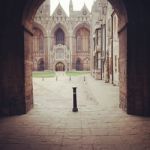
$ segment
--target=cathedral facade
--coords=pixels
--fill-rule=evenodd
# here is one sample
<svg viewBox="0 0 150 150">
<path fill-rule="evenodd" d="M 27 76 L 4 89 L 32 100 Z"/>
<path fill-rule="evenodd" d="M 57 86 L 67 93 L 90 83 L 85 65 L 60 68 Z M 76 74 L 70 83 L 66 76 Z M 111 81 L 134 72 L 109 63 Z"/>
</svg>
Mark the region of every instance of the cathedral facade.
<svg viewBox="0 0 150 150">
<path fill-rule="evenodd" d="M 91 21 L 91 14 L 85 4 L 80 11 L 73 11 L 73 5 L 72 0 L 70 1 L 69 10 L 69 17 L 59 3 L 52 15 L 50 15 L 50 1 L 46 0 L 39 9 L 35 17 L 33 27 L 33 36 L 34 34 L 33 43 L 33 70 L 42 70 L 65 71 L 75 70 L 84 71 L 90 71 L 90 47 L 91 27 L 90 23 Z"/>
<path fill-rule="evenodd" d="M 33 33 L 34 37 L 33 44 L 33 70 L 41 70 L 64 71 L 70 71 L 74 70 L 81 71 L 90 71 L 93 77 L 98 80 L 103 80 L 107 83 L 111 83 L 115 85 L 119 84 L 119 49 L 118 26 L 118 18 L 115 12 L 110 4 L 107 0 L 95 0 L 90 13 L 85 4 L 80 11 L 74 11 L 73 6 L 72 0 L 70 0 L 69 9 L 69 17 L 65 11 L 59 3 L 52 15 L 50 15 L 50 4 L 49 0 L 46 0 L 43 4 L 39 9 L 35 17 L 33 25 Z"/>
</svg>

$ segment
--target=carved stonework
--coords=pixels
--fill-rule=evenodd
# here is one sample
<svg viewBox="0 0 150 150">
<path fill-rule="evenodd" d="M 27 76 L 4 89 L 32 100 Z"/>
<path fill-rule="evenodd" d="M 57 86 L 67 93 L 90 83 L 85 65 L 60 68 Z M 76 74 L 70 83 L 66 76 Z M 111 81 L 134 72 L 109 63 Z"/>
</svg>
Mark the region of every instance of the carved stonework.
<svg viewBox="0 0 150 150">
<path fill-rule="evenodd" d="M 90 41 L 89 43 L 90 35 L 90 28 L 91 15 L 85 4 L 83 7 L 80 11 L 74 11 L 73 8 L 73 4 L 74 3 L 70 4 L 70 12 L 69 17 L 63 8 L 62 7 L 60 3 L 58 5 L 52 14 L 48 14 L 46 9 L 50 8 L 50 3 L 48 7 L 48 0 L 46 0 L 43 4 L 39 9 L 36 14 L 34 21 L 41 25 L 48 34 L 44 36 L 44 41 L 46 46 L 47 44 L 45 51 L 45 57 L 49 61 L 47 65 L 49 68 L 54 70 L 55 68 L 56 63 L 58 63 L 58 67 L 62 62 L 65 66 L 65 69 L 68 70 L 74 69 L 72 64 L 76 65 L 77 58 L 73 59 L 73 55 L 75 55 L 81 58 L 82 65 L 82 69 L 85 70 L 90 69 Z M 79 43 L 78 47 L 81 48 L 81 52 L 78 53 L 77 49 L 76 40 L 76 34 L 80 29 L 81 27 L 81 39 L 79 35 L 78 39 L 78 43 Z M 80 46 L 80 40 L 82 44 Z M 61 63 L 57 62 L 61 60 Z M 88 60 L 89 61 L 85 61 L 83 60 Z"/>
</svg>

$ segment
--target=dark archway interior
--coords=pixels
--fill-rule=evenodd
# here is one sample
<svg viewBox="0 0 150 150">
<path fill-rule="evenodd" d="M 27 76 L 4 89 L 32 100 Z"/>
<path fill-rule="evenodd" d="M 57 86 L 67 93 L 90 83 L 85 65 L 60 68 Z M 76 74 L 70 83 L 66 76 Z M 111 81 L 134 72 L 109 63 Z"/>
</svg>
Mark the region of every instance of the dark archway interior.
<svg viewBox="0 0 150 150">
<path fill-rule="evenodd" d="M 44 0 L 10 0 L 2 0 L 0 3 L 0 17 L 2 21 L 0 25 L 0 66 L 1 70 L 0 77 L 0 115 L 10 115 L 23 114 L 28 112 L 33 106 L 33 99 L 32 76 L 32 39 L 33 35 L 32 28 L 32 20 L 38 8 Z M 150 23 L 149 15 L 150 13 L 149 1 L 145 0 L 138 0 L 134 1 L 124 0 L 108 0 L 112 5 L 117 13 L 119 18 L 119 26 L 120 60 L 119 58 L 120 64 L 120 107 L 124 110 L 129 114 L 139 115 L 150 116 L 150 72 L 149 65 L 150 67 L 149 51 L 150 47 L 149 43 Z"/>
<path fill-rule="evenodd" d="M 44 71 L 44 60 L 42 59 L 41 58 L 38 62 L 38 71 Z"/>
<path fill-rule="evenodd" d="M 80 58 L 79 57 L 76 61 L 76 70 L 78 71 L 82 71 L 83 69 L 83 65 Z"/>
</svg>

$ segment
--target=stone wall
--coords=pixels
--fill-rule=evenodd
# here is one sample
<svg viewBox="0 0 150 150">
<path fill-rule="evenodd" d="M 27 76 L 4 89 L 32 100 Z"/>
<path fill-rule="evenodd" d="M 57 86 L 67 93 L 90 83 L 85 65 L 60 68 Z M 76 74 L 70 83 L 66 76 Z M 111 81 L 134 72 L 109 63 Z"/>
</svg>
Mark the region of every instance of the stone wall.
<svg viewBox="0 0 150 150">
<path fill-rule="evenodd" d="M 24 32 L 24 72 L 25 88 L 25 101 L 26 111 L 29 111 L 33 106 L 33 92 L 32 77 L 33 60 L 33 46 L 32 44 L 33 40 L 33 36 L 32 32 L 27 29 L 25 29 Z"/>
</svg>

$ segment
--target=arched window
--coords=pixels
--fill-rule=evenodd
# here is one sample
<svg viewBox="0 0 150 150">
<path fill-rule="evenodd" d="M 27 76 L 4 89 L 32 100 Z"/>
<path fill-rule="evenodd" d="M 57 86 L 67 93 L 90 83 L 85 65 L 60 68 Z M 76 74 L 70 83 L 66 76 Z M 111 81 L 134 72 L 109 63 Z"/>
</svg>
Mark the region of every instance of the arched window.
<svg viewBox="0 0 150 150">
<path fill-rule="evenodd" d="M 44 52 L 44 38 L 43 34 L 41 30 L 37 28 L 34 28 L 34 33 L 33 40 L 34 38 L 33 43 L 33 50 L 36 52 Z"/>
<path fill-rule="evenodd" d="M 90 45 L 90 41 L 89 43 L 90 39 L 90 33 L 88 29 L 87 31 L 87 29 L 83 27 L 84 28 L 81 28 L 77 31 L 76 36 L 76 51 L 89 51 Z"/>
<path fill-rule="evenodd" d="M 65 41 L 65 36 L 63 30 L 60 28 L 56 30 L 55 35 L 56 45 L 60 44 L 64 45 Z"/>
</svg>

